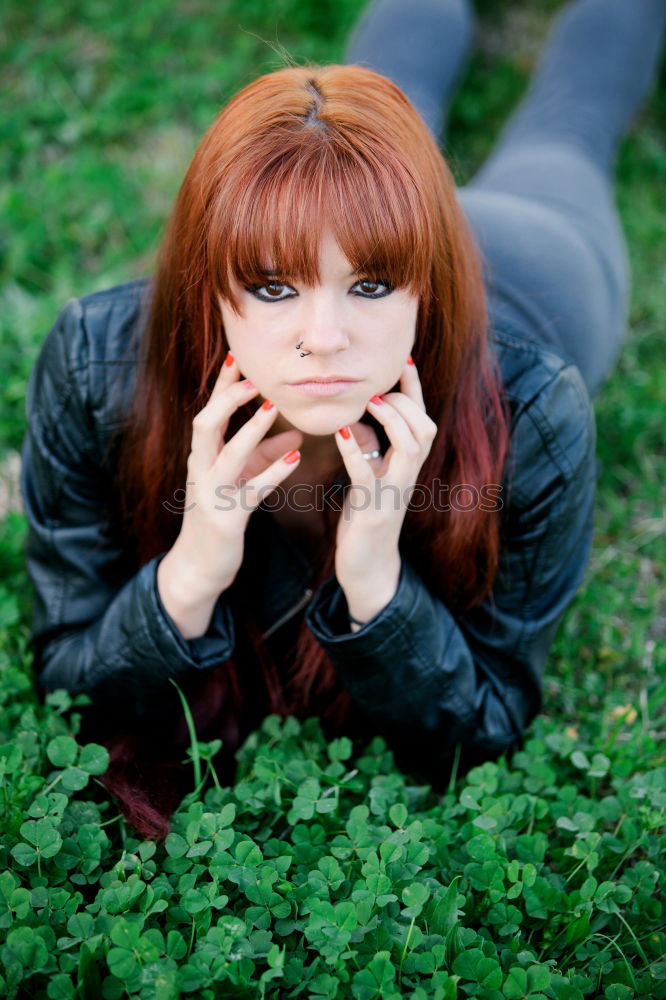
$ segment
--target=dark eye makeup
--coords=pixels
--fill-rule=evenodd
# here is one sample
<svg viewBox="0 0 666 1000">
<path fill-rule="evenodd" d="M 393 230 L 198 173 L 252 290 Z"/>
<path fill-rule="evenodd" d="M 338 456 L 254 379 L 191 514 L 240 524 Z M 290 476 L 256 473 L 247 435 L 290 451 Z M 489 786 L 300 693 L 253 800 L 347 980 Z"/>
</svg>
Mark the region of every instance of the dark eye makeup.
<svg viewBox="0 0 666 1000">
<path fill-rule="evenodd" d="M 260 290 L 273 288 L 276 289 L 282 289 L 292 287 L 284 282 L 276 281 L 271 281 L 261 285 L 257 284 L 245 286 L 245 290 L 263 302 L 280 302 L 295 297 L 295 295 L 281 296 L 282 297 L 259 295 Z M 394 286 L 387 281 L 380 279 L 369 279 L 365 278 L 357 281 L 354 285 L 368 285 L 379 286 L 386 289 L 379 294 L 363 293 L 365 292 L 355 293 L 360 297 L 370 299 L 378 299 L 387 296 L 394 290 Z"/>
</svg>

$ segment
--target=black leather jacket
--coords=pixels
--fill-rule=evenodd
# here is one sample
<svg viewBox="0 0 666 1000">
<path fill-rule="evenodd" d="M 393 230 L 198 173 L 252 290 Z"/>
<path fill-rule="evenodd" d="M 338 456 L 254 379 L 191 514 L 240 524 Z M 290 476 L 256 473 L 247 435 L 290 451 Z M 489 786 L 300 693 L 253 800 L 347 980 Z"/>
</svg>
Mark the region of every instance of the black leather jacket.
<svg viewBox="0 0 666 1000">
<path fill-rule="evenodd" d="M 405 554 L 398 590 L 391 602 L 356 633 L 350 633 L 343 593 L 334 575 L 312 594 L 309 566 L 267 510 L 252 516 L 244 563 L 256 562 L 256 592 L 264 635 L 277 640 L 305 616 L 308 625 L 329 656 L 364 721 L 366 735 L 382 732 L 400 760 L 418 767 L 434 782 L 459 741 L 470 763 L 494 757 L 513 746 L 540 707 L 544 667 L 558 624 L 581 582 L 589 554 L 596 475 L 594 414 L 578 369 L 512 332 L 497 329 L 492 333 L 511 409 L 511 491 L 503 511 L 505 541 L 492 598 L 465 614 L 455 616 L 429 592 Z M 34 636 L 35 669 L 41 688 L 90 692 L 94 702 L 149 717 L 166 689 L 175 697 L 169 676 L 179 681 L 239 653 L 237 630 L 227 594 L 220 595 L 206 636 L 185 640 L 164 609 L 155 583 L 159 555 L 134 573 L 121 537 L 109 537 L 102 524 L 106 491 L 113 488 L 113 470 L 104 460 L 110 436 L 123 419 L 111 389 L 131 374 L 140 327 L 139 304 L 149 279 L 141 279 L 68 302 L 46 339 L 30 377 L 27 396 L 27 428 L 22 455 L 21 486 L 29 530 L 25 559 L 35 591 Z M 263 705 L 250 664 L 240 673 L 253 680 L 256 705 Z M 241 726 L 236 743 L 246 735 Z"/>
</svg>

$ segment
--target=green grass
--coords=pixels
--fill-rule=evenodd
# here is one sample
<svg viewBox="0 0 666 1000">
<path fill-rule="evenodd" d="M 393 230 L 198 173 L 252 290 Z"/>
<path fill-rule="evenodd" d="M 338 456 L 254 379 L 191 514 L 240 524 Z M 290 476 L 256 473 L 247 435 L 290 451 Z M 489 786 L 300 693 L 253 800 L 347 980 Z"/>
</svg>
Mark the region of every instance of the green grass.
<svg viewBox="0 0 666 1000">
<path fill-rule="evenodd" d="M 4 153 L 0 183 L 0 362 L 4 375 L 0 392 L 0 456 L 21 446 L 25 384 L 41 343 L 64 301 L 151 272 L 163 224 L 188 163 L 205 128 L 231 95 L 259 74 L 279 67 L 281 44 L 295 57 L 335 62 L 341 59 L 344 39 L 363 6 L 358 0 L 324 3 L 284 0 L 267 6 L 257 0 L 232 0 L 216 5 L 199 0 L 101 3 L 97 0 L 52 4 L 44 1 L 14 5 L 6 14 L 0 38 L 4 54 L 0 94 Z M 663 414 L 666 410 L 666 362 L 663 333 L 666 280 L 666 232 L 662 223 L 666 178 L 666 75 L 664 71 L 653 97 L 623 142 L 618 157 L 618 203 L 628 242 L 633 276 L 630 328 L 617 368 L 596 401 L 600 474 L 593 553 L 586 578 L 558 633 L 548 670 L 544 711 L 534 730 L 539 738 L 532 748 L 535 768 L 555 768 L 553 786 L 570 787 L 576 773 L 586 774 L 589 811 L 603 813 L 611 785 L 572 753 L 606 754 L 621 798 L 621 782 L 666 763 L 665 583 Z M 49 762 L 27 753 L 31 725 L 43 741 L 76 730 L 76 716 L 66 723 L 65 702 L 41 707 L 35 702 L 27 653 L 31 595 L 21 556 L 26 524 L 20 513 L 5 517 L 0 534 L 0 704 L 5 712 L 0 739 L 9 741 L 17 730 L 32 770 L 17 801 L 29 803 Z M 457 181 L 463 184 L 482 162 L 527 84 L 529 66 L 509 54 L 479 52 L 473 56 L 452 105 L 446 146 Z M 611 956 L 620 948 L 636 971 L 646 967 L 630 935 L 618 924 L 619 943 L 608 947 Z M 635 995 L 662 996 L 659 984 L 643 989 L 630 979 L 615 992 L 583 992 L 619 1000 Z M 484 0 L 478 7 L 486 33 L 503 23 L 505 4 Z M 111 865 L 130 840 L 110 809 Z M 636 812 L 645 829 L 662 829 L 664 808 L 657 798 L 652 812 Z M 649 896 L 653 922 L 659 922 L 659 887 Z M 550 957 L 548 938 L 539 931 L 542 962 Z M 503 787 L 516 797 L 510 773 L 501 770 Z M 546 19 L 561 5 L 551 0 L 540 7 Z M 651 942 L 656 956 L 665 954 L 664 936 Z M 663 856 L 652 858 L 664 878 Z"/>
</svg>

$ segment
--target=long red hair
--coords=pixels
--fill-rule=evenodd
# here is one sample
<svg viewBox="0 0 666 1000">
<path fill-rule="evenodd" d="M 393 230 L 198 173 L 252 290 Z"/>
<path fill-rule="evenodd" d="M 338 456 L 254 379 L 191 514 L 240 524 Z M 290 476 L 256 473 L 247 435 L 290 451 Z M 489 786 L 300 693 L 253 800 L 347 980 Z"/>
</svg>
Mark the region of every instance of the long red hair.
<svg viewBox="0 0 666 1000">
<path fill-rule="evenodd" d="M 235 305 L 230 277 L 245 285 L 263 283 L 267 258 L 281 274 L 311 285 L 318 281 L 319 244 L 324 223 L 330 224 L 342 252 L 353 267 L 417 294 L 420 300 L 413 354 L 422 384 L 426 411 L 440 428 L 417 482 L 432 494 L 434 481 L 477 488 L 501 482 L 508 444 L 507 420 L 499 373 L 488 344 L 488 319 L 479 251 L 457 199 L 454 181 L 443 156 L 414 107 L 394 83 L 371 70 L 349 65 L 289 66 L 258 78 L 233 97 L 206 132 L 186 173 L 159 252 L 128 417 L 120 447 L 117 470 L 124 530 L 140 565 L 173 546 L 182 520 L 162 504 L 185 486 L 193 417 L 206 404 L 228 348 L 217 296 Z M 489 594 L 498 563 L 499 512 L 489 509 L 443 511 L 422 503 L 407 511 L 400 543 L 428 587 L 454 612 L 470 608 Z M 288 683 L 281 683 L 259 632 L 250 596 L 236 607 L 263 669 L 272 713 L 322 716 L 334 732 L 342 732 L 351 702 L 328 658 L 307 627 L 302 624 Z M 128 729 L 107 741 L 113 761 L 102 782 L 118 797 L 127 820 L 143 836 L 164 837 L 170 828 L 169 817 L 186 786 L 165 778 L 169 751 L 189 745 L 183 719 L 170 747 L 163 746 L 141 776 L 139 736 Z M 216 715 L 231 697 L 241 701 L 236 662 L 229 660 L 203 673 L 191 704 L 199 738 L 214 735 Z M 316 586 L 334 571 L 335 513 L 328 512 L 327 547 L 317 570 Z M 257 400 L 234 413 L 226 437 L 230 437 L 252 414 Z M 381 439 L 384 430 L 366 414 Z M 331 482 L 345 470 L 342 461 Z"/>
</svg>

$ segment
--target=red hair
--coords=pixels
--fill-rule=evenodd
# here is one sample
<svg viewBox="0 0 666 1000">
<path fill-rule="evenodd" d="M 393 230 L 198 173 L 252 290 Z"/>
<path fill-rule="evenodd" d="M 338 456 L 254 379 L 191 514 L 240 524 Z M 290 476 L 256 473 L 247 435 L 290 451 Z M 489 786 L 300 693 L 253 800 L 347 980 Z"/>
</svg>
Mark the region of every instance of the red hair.
<svg viewBox="0 0 666 1000">
<path fill-rule="evenodd" d="M 162 501 L 184 488 L 193 417 L 206 404 L 228 348 L 217 297 L 222 296 L 236 309 L 230 278 L 244 285 L 263 282 L 267 258 L 279 273 L 312 285 L 318 281 L 319 242 L 325 224 L 331 225 L 340 248 L 352 265 L 420 296 L 413 356 L 420 375 L 427 413 L 440 427 L 417 483 L 430 490 L 434 481 L 477 487 L 501 482 L 508 443 L 507 419 L 498 371 L 488 344 L 488 319 L 479 252 L 456 196 L 454 181 L 443 156 L 414 107 L 394 83 L 371 70 L 349 65 L 289 66 L 258 78 L 233 97 L 206 132 L 186 173 L 160 249 L 130 413 L 119 453 L 118 477 L 125 530 L 141 565 L 171 547 L 180 529 L 181 518 L 166 510 Z M 400 542 L 425 583 L 452 611 L 470 608 L 490 592 L 499 557 L 499 513 L 495 510 L 442 510 L 431 505 L 407 510 Z M 262 664 L 272 713 L 321 716 L 334 732 L 343 731 L 351 701 L 328 658 L 304 623 L 301 627 L 289 683 L 280 683 L 254 618 L 249 594 L 244 627 Z M 129 760 L 141 754 L 136 735 L 128 731 L 109 741 L 113 761 L 104 783 L 117 795 L 129 823 L 142 835 L 165 837 L 180 790 L 167 797 L 149 793 L 128 775 Z M 200 739 L 205 709 L 213 736 L 216 713 L 233 691 L 241 702 L 235 662 L 227 660 L 206 674 L 191 704 Z M 334 571 L 335 517 L 327 511 L 327 549 L 319 567 L 316 586 Z M 256 400 L 233 414 L 227 434 L 229 438 L 254 411 Z M 154 767 L 166 766 L 167 747 L 161 746 Z M 182 723 L 173 745 L 188 745 Z M 381 440 L 384 429 L 366 414 Z M 342 462 L 330 482 L 345 469 Z"/>
</svg>

